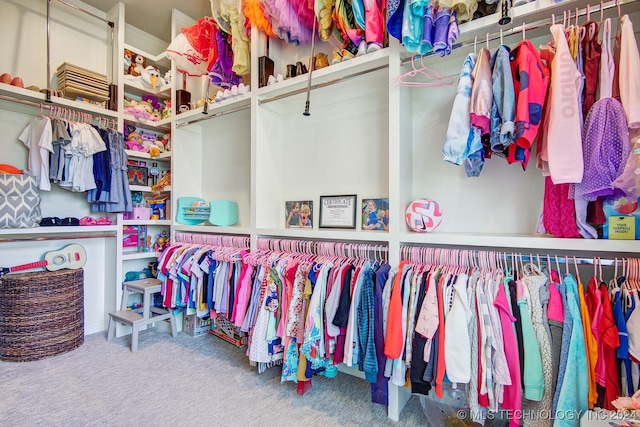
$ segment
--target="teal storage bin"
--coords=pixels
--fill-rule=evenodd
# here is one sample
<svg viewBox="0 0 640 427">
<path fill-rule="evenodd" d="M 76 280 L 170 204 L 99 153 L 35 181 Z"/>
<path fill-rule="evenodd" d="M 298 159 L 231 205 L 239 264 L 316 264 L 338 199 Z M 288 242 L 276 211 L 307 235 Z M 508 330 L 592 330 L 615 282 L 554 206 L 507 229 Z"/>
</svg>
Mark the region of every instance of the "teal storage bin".
<svg viewBox="0 0 640 427">
<path fill-rule="evenodd" d="M 177 216 L 176 221 L 182 224 L 191 225 L 200 225 L 208 219 L 210 212 L 210 208 L 206 205 L 206 201 L 204 199 L 196 197 L 180 197 L 178 199 Z"/>
<path fill-rule="evenodd" d="M 210 202 L 210 212 L 208 221 L 212 224 L 218 226 L 228 226 L 235 225 L 238 221 L 238 206 L 236 202 L 225 200 L 216 200 Z"/>
</svg>

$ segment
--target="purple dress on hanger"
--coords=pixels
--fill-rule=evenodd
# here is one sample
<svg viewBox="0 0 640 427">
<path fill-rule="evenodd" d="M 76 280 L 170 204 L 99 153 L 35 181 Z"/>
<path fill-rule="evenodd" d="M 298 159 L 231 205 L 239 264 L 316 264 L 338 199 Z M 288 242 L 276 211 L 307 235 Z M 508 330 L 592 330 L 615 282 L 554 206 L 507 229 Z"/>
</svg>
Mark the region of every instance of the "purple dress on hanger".
<svg viewBox="0 0 640 427">
<path fill-rule="evenodd" d="M 241 79 L 236 73 L 232 71 L 233 61 L 233 54 L 230 42 L 229 40 L 231 36 L 219 30 L 216 33 L 216 40 L 218 52 L 218 57 L 216 61 L 209 72 L 209 77 L 212 84 L 224 88 L 231 88 L 231 86 L 240 84 Z"/>
</svg>

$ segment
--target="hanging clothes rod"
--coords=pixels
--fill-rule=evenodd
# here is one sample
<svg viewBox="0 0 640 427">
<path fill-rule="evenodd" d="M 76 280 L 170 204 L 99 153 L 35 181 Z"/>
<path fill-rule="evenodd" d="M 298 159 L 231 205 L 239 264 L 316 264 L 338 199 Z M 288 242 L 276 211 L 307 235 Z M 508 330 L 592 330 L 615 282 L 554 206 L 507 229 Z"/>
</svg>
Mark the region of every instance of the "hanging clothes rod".
<svg viewBox="0 0 640 427">
<path fill-rule="evenodd" d="M 115 23 L 90 12 L 75 5 L 69 3 L 63 0 L 57 0 L 58 2 L 76 10 L 91 16 L 102 21 L 108 25 L 109 27 L 114 28 L 115 24 Z"/>
<path fill-rule="evenodd" d="M 12 242 L 33 241 L 65 240 L 86 239 L 114 238 L 118 236 L 114 231 L 109 233 L 77 235 L 51 235 L 36 237 L 0 237 L 0 243 Z"/>
<path fill-rule="evenodd" d="M 221 234 L 188 233 L 186 232 L 175 232 L 175 241 L 179 243 L 194 244 L 201 244 L 215 246 L 233 247 L 240 249 L 250 249 L 250 237 L 245 236 Z"/>
<path fill-rule="evenodd" d="M 176 124 L 176 128 L 180 128 L 188 125 L 206 120 L 217 117 L 245 110 L 251 107 L 250 105 L 246 105 L 232 109 L 212 114 L 204 113 L 205 115 L 193 120 L 182 122 Z"/>
<path fill-rule="evenodd" d="M 332 85 L 336 83 L 342 82 L 350 79 L 373 72 L 388 68 L 387 64 L 373 68 L 369 69 L 350 75 L 342 77 L 329 81 L 315 84 L 310 86 L 310 90 L 314 90 L 320 88 Z M 308 88 L 307 87 L 289 92 L 269 98 L 263 99 L 258 100 L 259 105 L 286 98 L 295 95 L 307 92 Z"/>
<path fill-rule="evenodd" d="M 453 249 L 429 248 L 434 250 L 428 253 L 422 251 L 412 252 L 411 249 L 416 247 L 404 247 L 401 253 L 403 259 L 413 262 L 427 263 L 450 259 L 455 264 L 462 259 L 472 259 L 477 260 L 482 258 L 491 259 L 498 259 L 512 261 L 532 262 L 537 263 L 538 259 L 542 263 L 550 259 L 552 263 L 556 261 L 561 264 L 568 263 L 573 265 L 575 257 L 575 262 L 579 265 L 591 265 L 612 266 L 621 265 L 624 259 L 628 259 L 629 257 L 621 257 L 613 259 L 604 259 L 600 257 L 589 258 L 562 255 L 513 253 L 498 251 L 478 251 L 462 249 Z M 435 250 L 440 249 L 440 253 Z"/>
<path fill-rule="evenodd" d="M 47 41 L 46 45 L 47 49 L 47 88 L 45 101 L 48 103 L 52 103 L 51 96 L 51 66 L 50 62 L 51 54 L 50 43 L 51 37 L 50 12 L 51 0 L 47 0 L 46 15 L 46 20 L 47 24 L 46 27 Z M 55 0 L 60 3 L 75 10 L 76 10 L 93 17 L 105 23 L 109 26 L 111 35 L 111 57 L 113 57 L 113 44 L 115 23 L 79 7 L 62 0 Z"/>
<path fill-rule="evenodd" d="M 82 111 L 78 108 L 72 107 L 59 107 L 41 103 L 38 103 L 9 96 L 5 95 L 0 95 L 0 100 L 4 100 L 17 103 L 37 108 L 44 108 L 53 111 L 55 107 L 65 112 L 69 111 L 71 112 L 83 114 L 88 114 L 92 120 L 98 119 L 91 113 L 86 113 Z M 107 115 L 97 114 L 98 118 L 102 117 L 102 118 L 106 119 L 115 124 L 117 124 L 116 119 Z"/>
<path fill-rule="evenodd" d="M 531 31 L 544 28 L 551 26 L 556 15 L 550 12 L 550 17 L 530 23 L 524 23 L 521 25 L 501 32 L 487 33 L 489 42 L 500 40 L 505 37 L 522 34 L 526 34 L 526 31 Z M 606 3 L 601 3 L 589 8 L 589 13 L 594 13 L 611 9 L 636 2 L 639 0 L 616 0 Z M 486 37 L 482 39 L 475 37 L 472 39 L 467 39 L 452 46 L 453 50 L 465 47 L 473 46 L 477 43 L 479 47 L 486 41 Z M 566 11 L 569 12 L 568 21 L 587 15 L 587 8 L 580 9 L 577 14 L 571 15 L 571 12 L 575 12 L 575 8 L 572 11 L 568 3 Z M 420 54 L 413 57 L 406 58 L 402 60 L 403 64 L 410 61 L 414 58 L 420 58 Z M 437 52 L 430 52 L 421 56 L 425 58 L 435 55 Z M 555 21 L 559 23 L 563 22 L 564 18 L 560 17 Z"/>
</svg>

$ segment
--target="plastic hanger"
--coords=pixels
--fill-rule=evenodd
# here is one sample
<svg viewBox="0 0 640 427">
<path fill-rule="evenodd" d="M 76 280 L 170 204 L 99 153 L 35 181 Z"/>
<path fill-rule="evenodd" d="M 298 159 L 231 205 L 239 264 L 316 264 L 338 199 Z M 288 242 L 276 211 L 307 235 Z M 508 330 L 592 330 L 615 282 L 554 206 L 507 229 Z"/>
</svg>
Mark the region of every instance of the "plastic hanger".
<svg viewBox="0 0 640 427">
<path fill-rule="evenodd" d="M 390 80 L 390 85 L 394 86 L 417 87 L 439 87 L 453 84 L 454 80 L 451 76 L 443 75 L 437 71 L 425 65 L 423 61 L 423 55 L 420 59 L 420 68 L 416 67 L 415 61 L 416 57 L 415 54 L 411 59 L 412 69 L 405 73 Z M 420 78 L 426 78 L 426 80 L 410 80 L 415 77 Z"/>
</svg>

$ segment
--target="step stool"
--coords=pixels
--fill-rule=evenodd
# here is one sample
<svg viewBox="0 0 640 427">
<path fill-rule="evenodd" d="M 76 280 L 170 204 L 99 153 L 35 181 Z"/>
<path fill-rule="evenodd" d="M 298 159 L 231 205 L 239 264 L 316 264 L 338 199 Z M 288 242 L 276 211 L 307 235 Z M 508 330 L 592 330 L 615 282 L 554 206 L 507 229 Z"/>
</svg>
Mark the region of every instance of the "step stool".
<svg viewBox="0 0 640 427">
<path fill-rule="evenodd" d="M 115 337 L 116 321 L 125 324 L 132 326 L 131 343 L 131 352 L 137 351 L 138 343 L 138 333 L 148 325 L 169 319 L 171 328 L 171 334 L 173 338 L 177 338 L 177 329 L 175 317 L 171 309 L 168 310 L 152 306 L 151 296 L 156 293 L 161 291 L 161 280 L 149 278 L 133 281 L 128 281 L 123 283 L 123 293 L 120 310 L 109 313 L 108 341 L 112 341 Z M 126 310 L 128 302 L 129 295 L 134 293 L 143 294 L 142 310 L 142 314 L 132 310 Z"/>
</svg>

